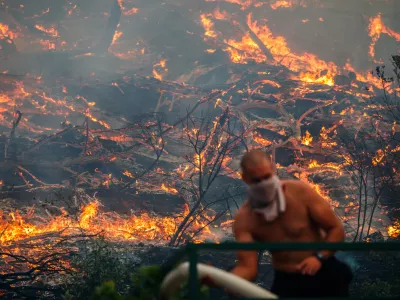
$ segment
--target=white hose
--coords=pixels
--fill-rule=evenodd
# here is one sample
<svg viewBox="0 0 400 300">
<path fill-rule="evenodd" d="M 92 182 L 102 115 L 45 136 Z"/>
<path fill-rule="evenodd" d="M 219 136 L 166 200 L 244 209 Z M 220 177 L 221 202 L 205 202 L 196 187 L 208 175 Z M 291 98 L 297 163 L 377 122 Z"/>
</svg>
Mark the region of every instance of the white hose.
<svg viewBox="0 0 400 300">
<path fill-rule="evenodd" d="M 208 275 L 220 288 L 225 288 L 230 292 L 249 298 L 262 298 L 277 299 L 278 297 L 274 294 L 252 283 L 233 274 L 214 267 L 202 264 L 197 264 L 198 276 L 199 280 Z M 167 275 L 161 285 L 161 298 L 167 299 L 171 299 L 181 287 L 182 283 L 188 278 L 189 272 L 189 262 L 185 262 L 169 273 Z"/>
</svg>

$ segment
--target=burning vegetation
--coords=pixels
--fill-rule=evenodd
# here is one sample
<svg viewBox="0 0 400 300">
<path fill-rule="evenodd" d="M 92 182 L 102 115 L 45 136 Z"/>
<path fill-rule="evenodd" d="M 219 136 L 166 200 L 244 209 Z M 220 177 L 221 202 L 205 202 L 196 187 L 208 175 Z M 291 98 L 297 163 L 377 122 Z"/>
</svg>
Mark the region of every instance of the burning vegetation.
<svg viewBox="0 0 400 300">
<path fill-rule="evenodd" d="M 400 236 L 400 229 L 395 201 L 399 194 L 400 58 L 392 51 L 382 56 L 381 42 L 400 42 L 400 28 L 393 27 L 388 13 L 399 4 L 373 5 L 360 35 L 361 54 L 356 57 L 337 58 L 323 51 L 312 51 L 314 42 L 323 39 L 319 26 L 334 26 L 331 13 L 336 11 L 338 19 L 343 12 L 330 1 L 318 0 L 277 1 L 247 0 L 177 0 L 167 3 L 121 0 L 95 1 L 55 1 L 48 7 L 45 1 L 0 1 L 0 89 L 1 163 L 0 242 L 2 252 L 0 295 L 22 296 L 25 287 L 40 282 L 52 286 L 61 286 L 54 276 L 71 272 L 70 255 L 82 251 L 80 244 L 99 236 L 113 243 L 140 243 L 177 246 L 190 242 L 221 241 L 229 235 L 233 214 L 246 195 L 240 180 L 239 160 L 245 151 L 259 147 L 270 153 L 282 177 L 298 178 L 311 184 L 332 206 L 345 223 L 349 240 L 362 241 L 378 231 L 387 238 Z M 309 38 L 304 32 L 313 32 L 317 38 L 308 44 L 285 35 L 285 16 L 303 39 Z M 375 67 L 390 56 L 393 76 L 383 66 Z M 37 289 L 38 297 L 53 292 L 51 288 L 44 293 Z"/>
</svg>

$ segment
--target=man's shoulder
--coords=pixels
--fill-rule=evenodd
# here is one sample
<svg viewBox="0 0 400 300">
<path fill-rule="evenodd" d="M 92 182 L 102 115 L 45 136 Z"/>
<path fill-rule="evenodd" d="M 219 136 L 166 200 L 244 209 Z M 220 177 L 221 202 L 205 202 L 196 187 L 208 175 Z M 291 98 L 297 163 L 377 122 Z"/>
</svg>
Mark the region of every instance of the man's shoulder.
<svg viewBox="0 0 400 300">
<path fill-rule="evenodd" d="M 286 190 L 285 192 L 286 196 L 288 196 L 292 199 L 297 201 L 295 202 L 299 202 L 305 203 L 309 197 L 312 186 L 307 183 L 300 180 L 282 180 L 283 185 L 284 185 Z"/>
<path fill-rule="evenodd" d="M 288 180 L 282 180 L 282 183 L 291 191 L 297 192 L 302 191 L 308 190 L 311 188 L 309 184 L 300 180 L 294 180 L 290 179 Z"/>
</svg>

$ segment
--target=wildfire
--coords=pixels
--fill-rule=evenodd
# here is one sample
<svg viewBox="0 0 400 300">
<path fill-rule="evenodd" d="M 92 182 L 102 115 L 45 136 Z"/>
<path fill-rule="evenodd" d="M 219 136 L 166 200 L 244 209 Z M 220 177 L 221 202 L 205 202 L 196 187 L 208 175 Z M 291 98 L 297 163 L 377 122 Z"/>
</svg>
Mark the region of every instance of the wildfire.
<svg viewBox="0 0 400 300">
<path fill-rule="evenodd" d="M 186 166 L 179 165 L 179 167 L 173 171 L 176 172 L 181 179 L 185 178 L 188 173 L 188 172 L 190 169 L 190 165 L 188 164 L 184 165 Z"/>
<path fill-rule="evenodd" d="M 307 73 L 301 73 L 300 76 L 300 80 L 304 82 L 313 83 L 317 83 L 333 86 L 335 82 L 334 81 L 332 74 L 329 74 L 321 76 L 319 74 Z"/>
<path fill-rule="evenodd" d="M 134 176 L 130 171 L 126 170 L 123 172 L 123 175 L 128 176 L 126 177 L 134 178 Z"/>
<path fill-rule="evenodd" d="M 0 39 L 8 38 L 12 40 L 16 38 L 17 36 L 18 35 L 14 32 L 10 30 L 9 31 L 9 26 L 5 24 L 0 22 Z"/>
<path fill-rule="evenodd" d="M 317 193 L 329 203 L 333 207 L 338 207 L 340 202 L 332 200 L 329 195 L 329 192 L 325 190 L 323 186 L 319 184 L 316 184 L 310 181 L 308 178 L 306 173 L 302 173 L 296 176 L 300 178 L 299 179 L 311 185 Z"/>
<path fill-rule="evenodd" d="M 336 133 L 335 128 L 338 126 L 336 125 L 327 130 L 324 126 L 321 128 L 320 135 L 321 147 L 324 148 L 331 148 L 337 145 L 337 142 L 332 140 L 329 136 L 329 135 L 332 131 L 335 133 Z"/>
<path fill-rule="evenodd" d="M 128 10 L 123 12 L 124 15 L 130 15 L 137 14 L 139 11 L 139 9 L 135 7 L 132 8 Z"/>
<path fill-rule="evenodd" d="M 302 92 L 318 92 L 311 84 L 328 85 L 320 89 L 332 90 L 328 87 L 335 85 L 335 76 L 341 74 L 342 69 L 332 62 L 322 60 L 312 53 L 299 53 L 290 48 L 287 39 L 272 32 L 269 20 L 254 20 L 252 13 L 247 13 L 246 24 L 241 24 L 235 15 L 217 8 L 212 12 L 203 12 L 200 16 L 200 22 L 204 29 L 204 39 L 208 41 L 219 38 L 218 42 L 208 46 L 206 53 L 214 53 L 222 43 L 222 50 L 228 53 L 232 63 L 245 64 L 252 62 L 284 65 L 293 74 L 290 78 L 301 82 L 291 92 L 298 88 Z M 122 239 L 135 241 L 161 239 L 166 242 L 174 232 L 182 218 L 188 214 L 190 208 L 185 204 L 183 215 L 178 217 L 160 217 L 145 213 L 124 217 L 111 213 L 102 211 L 100 202 L 94 201 L 80 208 L 81 213 L 77 219 L 72 218 L 62 207 L 59 216 L 51 217 L 47 222 L 40 218 L 34 218 L 31 212 L 25 215 L 18 211 L 7 214 L 0 211 L 0 240 L 2 244 L 49 232 L 62 231 L 73 232 L 79 228 L 90 234 L 103 231 L 106 237 L 117 240 Z M 27 102 L 27 110 L 18 128 L 28 129 L 32 132 L 41 133 L 55 129 L 31 125 L 30 121 L 31 115 L 65 116 L 65 121 L 73 112 L 81 119 L 87 119 L 107 129 L 115 128 L 115 123 L 109 119 L 104 120 L 93 102 L 89 102 L 82 97 L 68 96 L 77 88 L 56 87 L 62 94 L 57 96 L 51 95 L 51 91 L 34 87 L 17 82 L 15 88 L 0 94 L 0 124 L 11 128 L 11 110 L 25 108 L 22 103 Z M 400 34 L 387 27 L 382 20 L 381 13 L 370 19 L 368 30 L 372 40 L 369 50 L 369 56 L 374 57 L 376 44 L 382 34 L 386 34 L 400 42 Z M 294 7 L 296 5 L 305 6 L 306 1 L 288 0 L 262 1 L 258 0 L 221 0 L 228 3 L 239 5 L 241 10 L 268 5 L 274 10 Z M 114 184 L 122 182 L 121 175 L 134 179 L 130 166 L 125 166 L 115 175 L 102 173 L 96 169 L 96 178 L 90 181 L 93 187 L 109 187 Z M 55 50 L 61 44 L 67 42 L 59 42 L 60 34 L 55 25 L 34 25 L 49 37 L 38 42 L 47 50 Z M 207 162 L 208 156 L 207 151 L 192 156 L 193 164 L 181 165 L 173 172 L 182 180 Z M 140 40 L 125 52 L 112 51 L 117 57 L 133 59 L 145 54 L 150 56 L 151 47 L 142 45 Z M 149 59 L 149 64 L 153 77 L 161 81 L 168 76 L 167 59 L 158 57 L 156 61 Z M 338 145 L 333 139 L 338 125 L 329 128 L 321 127 L 319 142 L 322 148 L 332 148 Z M 357 81 L 367 82 L 380 87 L 382 82 L 369 73 L 357 73 L 348 61 L 343 69 L 356 74 Z M 220 38 L 224 35 L 217 30 L 220 21 L 229 22 L 230 26 L 240 30 L 240 35 Z M 126 135 L 107 132 L 96 136 L 121 143 L 133 142 L 133 138 Z M 277 89 L 286 89 L 278 75 L 269 79 L 259 79 L 251 84 L 267 84 Z M 340 173 L 340 166 L 330 163 L 322 164 L 315 160 L 305 163 L 308 168 L 328 168 Z M 18 36 L 5 24 L 0 23 L 0 39 L 14 39 Z M 178 194 L 178 190 L 164 183 L 155 185 L 150 186 L 153 191 Z M 352 106 L 335 113 L 335 118 L 345 118 L 357 111 L 357 106 Z M 118 24 L 111 45 L 121 47 L 120 40 L 124 33 Z M 118 0 L 124 16 L 138 14 L 139 8 L 124 8 L 124 0 Z M 261 147 L 272 145 L 270 141 L 255 133 L 252 140 Z M 18 174 L 27 186 L 33 186 L 33 176 L 18 170 Z M 359 83 L 352 79 L 351 88 L 346 93 L 365 98 L 369 93 L 356 93 L 352 88 L 359 88 Z M 322 186 L 311 183 L 304 177 L 327 201 L 333 202 Z M 307 130 L 299 142 L 304 145 L 312 146 L 313 138 Z M 372 164 L 377 165 L 384 159 L 385 151 L 380 149 L 372 159 Z M 240 177 L 240 174 L 229 169 L 227 165 L 232 161 L 232 157 L 225 157 L 223 164 L 224 172 L 228 171 L 235 174 L 230 176 Z M 205 226 L 206 221 L 194 220 L 190 234 Z M 398 222 L 388 228 L 389 236 L 399 235 L 400 226 Z M 222 96 L 216 100 L 214 107 L 224 108 L 227 103 Z M 123 84 L 112 82 L 112 86 L 123 94 L 129 89 L 122 90 Z M 87 138 L 89 145 L 94 139 L 94 131 L 91 127 Z M 161 138 L 154 136 L 155 144 L 161 144 Z M 207 226 L 203 233 L 212 236 L 211 232 Z M 198 131 L 193 127 L 190 135 L 195 136 Z M 242 88 L 236 92 L 244 95 L 246 88 Z M 67 125 L 77 125 L 71 118 Z M 95 53 L 86 53 L 81 56 L 95 56 Z M 261 75 L 268 75 L 272 74 L 266 69 Z M 108 157 L 110 161 L 118 160 L 116 156 Z M 218 141 L 218 147 L 224 142 L 221 137 Z M 73 10 L 68 11 L 69 15 L 78 7 L 74 5 Z M 240 78 L 241 74 L 229 74 L 236 77 Z M 221 2 L 218 0 L 205 0 L 209 2 Z M 348 163 L 351 158 L 343 157 Z M 40 82 L 39 76 L 33 81 Z M 305 18 L 303 24 L 309 21 Z M 92 149 L 86 152 L 91 154 Z M 215 121 L 214 132 L 217 125 Z M 318 21 L 324 21 L 322 17 Z"/>
<path fill-rule="evenodd" d="M 315 160 L 311 160 L 309 164 L 308 165 L 309 169 L 310 168 L 325 167 L 337 170 L 338 171 L 340 171 L 340 166 L 337 165 L 333 163 L 327 163 L 321 164 L 319 163 Z"/>
<path fill-rule="evenodd" d="M 166 66 L 167 59 L 163 59 L 153 65 L 153 69 L 152 74 L 153 72 L 153 77 L 159 80 L 163 80 L 163 77 L 168 73 L 168 69 Z"/>
<path fill-rule="evenodd" d="M 123 32 L 121 31 L 116 30 L 114 35 L 113 38 L 111 45 L 113 45 L 123 36 Z"/>
<path fill-rule="evenodd" d="M 288 8 L 292 7 L 293 3 L 291 1 L 285 0 L 277 0 L 279 1 L 275 1 L 275 3 L 272 3 L 270 4 L 271 8 L 275 10 L 279 8 Z"/>
<path fill-rule="evenodd" d="M 205 30 L 205 36 L 207 37 L 211 37 L 213 38 L 217 36 L 213 29 L 214 25 L 214 24 L 211 19 L 208 18 L 207 15 L 203 14 L 201 14 L 201 22 Z"/>
<path fill-rule="evenodd" d="M 332 62 L 327 62 L 318 58 L 315 54 L 309 53 L 299 54 L 294 52 L 288 47 L 286 39 L 281 36 L 275 36 L 267 25 L 259 25 L 257 21 L 252 19 L 252 13 L 247 14 L 247 25 L 270 52 L 275 61 L 279 61 L 283 65 L 294 72 L 299 72 L 298 76 L 292 76 L 292 79 L 299 80 L 306 83 L 316 83 L 331 86 L 335 85 L 334 77 L 340 73 L 338 66 Z M 262 63 L 267 61 L 267 57 L 252 38 L 249 32 L 245 32 L 240 40 L 234 39 L 223 39 L 228 46 L 222 50 L 228 52 L 233 63 L 247 64 L 250 59 L 258 63 Z M 201 15 L 201 22 L 205 31 L 206 38 L 216 38 L 219 34 L 215 31 L 214 24 L 211 18 L 219 20 L 228 20 L 230 19 L 226 12 L 221 13 L 218 9 L 213 13 Z M 370 30 L 370 34 L 373 38 L 372 50 L 381 33 L 385 33 L 400 41 L 400 35 L 382 24 L 380 14 L 375 19 L 371 18 Z M 343 68 L 344 71 L 351 71 L 355 73 L 358 81 L 371 83 L 377 87 L 381 86 L 380 80 L 368 72 L 364 74 L 356 72 L 349 62 Z M 277 1 L 270 6 L 274 8 L 283 7 L 293 7 L 294 1 Z M 324 21 L 321 17 L 319 21 Z"/>
<path fill-rule="evenodd" d="M 304 137 L 303 135 L 301 142 L 302 144 L 307 146 L 311 146 L 311 145 L 313 138 L 309 132 L 307 130 Z"/>
<path fill-rule="evenodd" d="M 399 220 L 397 220 L 392 224 L 394 225 L 389 226 L 387 230 L 388 230 L 388 235 L 393 238 L 399 237 L 400 235 L 400 224 Z"/>
<path fill-rule="evenodd" d="M 271 145 L 272 143 L 269 141 L 256 134 L 254 134 L 253 137 L 254 141 L 260 145 L 264 147 Z"/>
<path fill-rule="evenodd" d="M 378 149 L 373 158 L 372 159 L 372 163 L 375 167 L 376 166 L 381 163 L 385 156 L 385 151 L 381 149 Z"/>
<path fill-rule="evenodd" d="M 375 46 L 380 37 L 382 33 L 386 34 L 393 38 L 398 42 L 400 42 L 400 33 L 398 33 L 394 31 L 390 28 L 385 25 L 382 20 L 381 14 L 380 13 L 375 17 L 371 17 L 369 21 L 370 21 L 368 29 L 369 33 L 369 35 L 372 39 L 371 43 L 369 47 L 369 54 L 371 57 L 375 57 Z"/>
<path fill-rule="evenodd" d="M 161 217 L 144 213 L 123 217 L 115 213 L 109 213 L 101 210 L 101 203 L 96 200 L 82 206 L 78 218 L 73 218 L 61 207 L 59 215 L 46 220 L 34 213 L 33 209 L 24 214 L 17 210 L 6 215 L 0 210 L 0 231 L 2 234 L 0 237 L 0 244 L 4 246 L 10 243 L 40 235 L 45 233 L 60 232 L 66 236 L 83 230 L 87 234 L 96 234 L 101 233 L 107 238 L 111 240 L 118 241 L 122 240 L 129 241 L 151 241 L 159 239 L 166 243 L 176 230 L 178 225 L 189 212 L 189 207 L 185 204 L 183 214 L 179 217 Z M 207 226 L 207 222 L 194 220 L 188 233 L 190 237 L 199 229 Z M 216 236 L 207 227 L 195 241 L 200 241 L 207 236 L 215 238 Z"/>
<path fill-rule="evenodd" d="M 161 187 L 162 190 L 168 192 L 166 193 L 176 194 L 179 192 L 174 188 L 168 187 L 164 184 L 162 184 Z"/>
<path fill-rule="evenodd" d="M 334 77 L 338 72 L 337 66 L 332 62 L 328 62 L 318 59 L 316 55 L 308 53 L 301 55 L 294 53 L 288 46 L 284 37 L 280 36 L 274 36 L 267 25 L 259 25 L 257 21 L 252 21 L 252 13 L 247 14 L 247 25 L 257 36 L 271 53 L 275 60 L 295 72 L 300 72 L 299 76 L 292 79 L 298 79 L 304 82 L 325 84 L 330 86 L 334 85 Z M 240 41 L 231 39 L 223 41 L 230 46 L 225 49 L 230 55 L 232 62 L 237 63 L 246 63 L 250 59 L 259 63 L 267 61 L 266 55 L 260 49 L 258 45 L 252 38 L 250 33 L 246 32 Z M 209 32 L 211 27 L 205 27 Z M 306 72 L 301 70 L 307 70 Z"/>
<path fill-rule="evenodd" d="M 48 28 L 44 27 L 46 26 L 40 25 L 36 25 L 35 28 L 43 32 L 44 32 L 53 37 L 59 37 L 59 32 L 53 27 L 55 26 L 51 26 Z"/>
<path fill-rule="evenodd" d="M 122 14 L 128 16 L 126 15 L 130 15 L 137 14 L 139 11 L 139 9 L 135 7 L 133 7 L 129 9 L 128 9 L 123 5 L 125 1 L 126 0 L 118 0 L 118 3 L 122 11 Z"/>
</svg>

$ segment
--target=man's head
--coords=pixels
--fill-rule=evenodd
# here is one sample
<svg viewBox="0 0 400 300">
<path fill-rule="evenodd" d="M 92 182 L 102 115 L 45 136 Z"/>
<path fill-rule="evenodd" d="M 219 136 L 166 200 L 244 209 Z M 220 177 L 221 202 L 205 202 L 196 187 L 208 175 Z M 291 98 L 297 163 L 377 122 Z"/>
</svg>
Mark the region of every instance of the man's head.
<svg viewBox="0 0 400 300">
<path fill-rule="evenodd" d="M 260 150 L 251 150 L 244 155 L 241 162 L 242 176 L 243 181 L 248 184 L 254 184 L 270 178 L 276 174 L 276 170 L 273 164 L 265 152 Z"/>
</svg>

